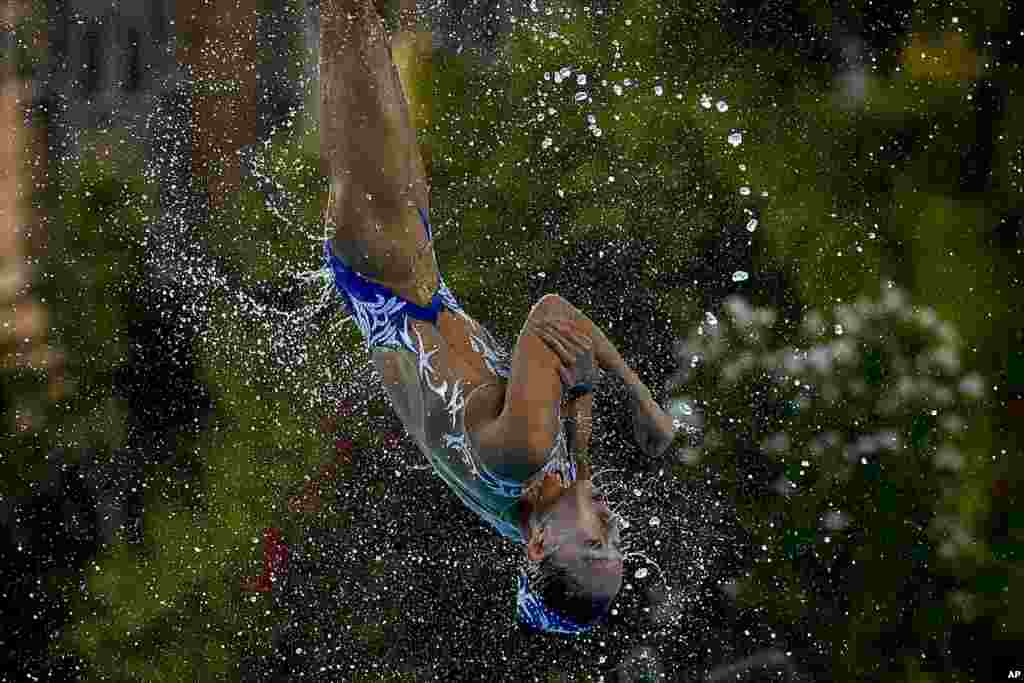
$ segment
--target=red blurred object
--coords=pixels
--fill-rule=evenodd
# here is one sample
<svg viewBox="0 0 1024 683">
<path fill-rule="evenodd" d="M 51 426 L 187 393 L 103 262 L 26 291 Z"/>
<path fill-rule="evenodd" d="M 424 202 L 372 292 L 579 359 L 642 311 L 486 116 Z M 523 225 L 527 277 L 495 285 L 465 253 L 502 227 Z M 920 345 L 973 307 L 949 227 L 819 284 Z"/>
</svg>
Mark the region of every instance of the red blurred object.
<svg viewBox="0 0 1024 683">
<path fill-rule="evenodd" d="M 288 499 L 288 510 L 293 513 L 311 513 L 318 512 L 321 508 L 321 488 L 324 483 L 333 481 L 337 478 L 339 465 L 345 465 L 351 462 L 351 453 L 354 445 L 349 439 L 337 439 L 336 444 L 336 454 L 335 461 L 322 465 L 317 477 L 307 482 L 304 487 L 303 492 Z"/>
<path fill-rule="evenodd" d="M 276 528 L 267 528 L 264 532 L 264 575 L 268 575 L 275 579 L 280 578 L 286 572 L 289 554 L 288 547 L 283 541 L 280 530 Z"/>
<path fill-rule="evenodd" d="M 1024 418 L 1024 399 L 1013 399 L 1008 402 L 1008 408 L 1009 414 L 1013 417 Z"/>
<path fill-rule="evenodd" d="M 351 461 L 351 455 L 354 448 L 354 444 L 351 440 L 344 438 L 340 438 L 335 441 L 336 456 L 337 454 L 336 460 L 340 462 L 347 462 Z"/>
<path fill-rule="evenodd" d="M 344 417 L 348 417 L 354 414 L 355 410 L 355 406 L 354 402 L 348 399 L 344 399 L 339 402 L 337 408 L 339 416 Z"/>
<path fill-rule="evenodd" d="M 247 577 L 242 580 L 242 590 L 249 592 L 270 592 L 274 580 L 280 580 L 286 572 L 289 554 L 288 546 L 283 542 L 281 532 L 278 528 L 269 527 L 264 530 L 263 540 L 264 552 L 264 568 L 263 575 L 258 577 Z"/>
<path fill-rule="evenodd" d="M 995 497 L 1003 497 L 1009 495 L 1009 482 L 1004 479 L 998 479 L 993 482 L 992 489 L 992 495 Z"/>
<path fill-rule="evenodd" d="M 385 448 L 397 448 L 401 445 L 402 439 L 400 434 L 395 432 L 389 432 L 384 435 L 383 442 Z"/>
</svg>

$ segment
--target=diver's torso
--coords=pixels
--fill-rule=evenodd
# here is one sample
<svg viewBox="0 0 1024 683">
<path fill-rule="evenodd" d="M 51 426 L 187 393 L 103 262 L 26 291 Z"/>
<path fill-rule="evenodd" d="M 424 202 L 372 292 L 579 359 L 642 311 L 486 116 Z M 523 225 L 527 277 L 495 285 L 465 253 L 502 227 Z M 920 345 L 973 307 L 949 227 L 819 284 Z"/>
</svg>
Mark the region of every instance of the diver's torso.
<svg viewBox="0 0 1024 683">
<path fill-rule="evenodd" d="M 418 353 L 403 349 L 387 349 L 386 354 L 398 354 L 404 369 L 404 381 L 387 386 L 393 405 L 436 473 L 465 506 L 507 538 L 522 543 L 519 502 L 525 486 L 547 472 L 557 472 L 567 484 L 575 479 L 575 464 L 567 449 L 562 430 L 543 466 L 525 477 L 506 478 L 497 473 L 503 460 L 502 453 L 481 453 L 473 433 L 501 414 L 504 403 L 505 390 L 511 371 L 509 354 L 487 330 L 463 313 L 445 310 L 440 315 L 436 326 L 424 321 L 410 320 L 410 335 L 419 349 Z"/>
<path fill-rule="evenodd" d="M 489 331 L 466 314 L 445 309 L 439 314 L 436 326 L 428 321 L 409 319 L 410 335 L 423 348 L 419 355 L 404 349 L 388 349 L 387 353 L 403 354 L 417 368 L 415 376 L 406 377 L 404 382 L 388 387 L 394 406 L 405 406 L 398 412 L 407 429 L 430 458 L 443 453 L 458 472 L 471 476 L 481 455 L 476 450 L 473 435 L 479 428 L 499 415 L 504 405 L 505 388 L 511 371 L 509 354 Z"/>
</svg>

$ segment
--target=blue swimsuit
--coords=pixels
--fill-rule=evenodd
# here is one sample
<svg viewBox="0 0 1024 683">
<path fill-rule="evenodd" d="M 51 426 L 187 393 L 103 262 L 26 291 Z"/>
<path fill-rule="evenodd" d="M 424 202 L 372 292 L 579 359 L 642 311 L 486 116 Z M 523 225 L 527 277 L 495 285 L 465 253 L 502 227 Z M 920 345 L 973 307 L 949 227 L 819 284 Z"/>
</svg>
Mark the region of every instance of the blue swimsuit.
<svg viewBox="0 0 1024 683">
<path fill-rule="evenodd" d="M 366 279 L 350 268 L 331 251 L 331 240 L 324 240 L 324 258 L 333 272 L 335 285 L 342 295 L 348 311 L 353 317 L 363 334 L 369 349 L 375 346 L 401 346 L 414 353 L 418 353 L 413 341 L 408 335 L 406 317 L 429 322 L 436 325 L 442 307 L 458 314 L 464 312 L 438 272 L 438 288 L 434 295 L 430 306 L 426 308 L 405 300 L 392 292 L 388 287 Z M 432 231 L 424 209 L 419 209 L 421 218 L 427 230 L 428 241 L 432 241 Z"/>
<path fill-rule="evenodd" d="M 406 350 L 415 357 L 424 402 L 429 404 L 427 410 L 436 415 L 447 413 L 450 417 L 450 427 L 437 443 L 420 444 L 434 470 L 465 505 L 507 538 L 524 543 L 519 525 L 518 501 L 525 487 L 548 472 L 560 472 L 564 486 L 568 486 L 576 478 L 576 466 L 567 449 L 563 431 L 559 430 L 558 438 L 544 466 L 523 481 L 505 479 L 487 469 L 476 455 L 464 426 L 464 408 L 469 397 L 462 395 L 462 380 L 443 377 L 431 364 L 432 352 L 427 352 L 417 331 L 409 323 L 410 318 L 429 322 L 436 326 L 442 308 L 463 317 L 475 331 L 471 336 L 472 348 L 481 354 L 486 365 L 495 378 L 508 379 L 511 374 L 510 355 L 490 333 L 466 314 L 438 272 L 438 287 L 428 308 L 405 300 L 383 285 L 366 279 L 350 268 L 333 253 L 330 239 L 324 241 L 325 264 L 320 270 L 305 274 L 305 279 L 321 279 L 326 282 L 322 300 L 326 303 L 328 295 L 327 286 L 340 293 L 348 311 L 362 332 L 369 352 L 378 347 Z M 432 232 L 426 213 L 418 209 L 431 242 Z"/>
</svg>

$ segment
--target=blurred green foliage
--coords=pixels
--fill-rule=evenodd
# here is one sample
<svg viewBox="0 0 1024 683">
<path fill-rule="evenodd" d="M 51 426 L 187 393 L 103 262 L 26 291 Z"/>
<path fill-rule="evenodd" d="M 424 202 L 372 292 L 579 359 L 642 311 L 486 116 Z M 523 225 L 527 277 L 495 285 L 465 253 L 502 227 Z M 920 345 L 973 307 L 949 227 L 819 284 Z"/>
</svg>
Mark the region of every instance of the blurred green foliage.
<svg viewBox="0 0 1024 683">
<path fill-rule="evenodd" d="M 41 406 L 43 417 L 38 431 L 4 435 L 4 454 L 0 467 L 9 496 L 29 496 L 33 483 L 43 478 L 48 464 L 42 455 L 55 445 L 76 452 L 87 448 L 107 455 L 125 444 L 129 407 L 114 389 L 114 374 L 130 355 L 125 332 L 134 314 L 131 291 L 141 283 L 143 223 L 151 218 L 155 195 L 141 177 L 138 159 L 130 146 L 124 146 L 117 165 L 112 158 L 101 151 L 104 145 L 83 135 L 81 161 L 62 168 L 62 177 L 35 191 L 31 203 L 44 212 L 49 245 L 38 266 L 42 276 L 33 288 L 49 309 L 52 343 L 67 350 L 66 369 L 70 390 L 62 401 Z M 39 392 L 39 378 L 9 381 L 5 377 L 4 390 L 8 397 Z"/>
<path fill-rule="evenodd" d="M 900 289 L 884 287 L 882 293 L 823 313 L 811 309 L 797 331 L 766 309 L 753 309 L 740 297 L 727 302 L 727 315 L 690 335 L 681 346 L 678 382 L 706 420 L 709 447 L 687 453 L 691 465 L 705 457 L 724 472 L 737 496 L 739 516 L 763 554 L 748 579 L 741 582 L 740 601 L 750 606 L 764 606 L 792 621 L 805 620 L 849 643 L 847 651 L 834 657 L 834 671 L 839 680 L 857 679 L 880 656 L 878 641 L 888 633 L 912 634 L 920 650 L 963 615 L 954 608 L 936 613 L 934 604 L 909 605 L 899 597 L 920 580 L 922 570 L 936 575 L 964 573 L 966 567 L 1005 578 L 1006 567 L 993 562 L 977 525 L 988 513 L 989 497 L 973 483 L 992 479 L 984 444 L 991 439 L 991 425 L 983 407 L 981 378 L 962 371 L 962 342 L 952 325 L 939 320 L 931 309 L 913 307 Z M 778 473 L 765 492 L 746 483 L 754 464 L 773 466 Z M 836 585 L 808 586 L 803 576 L 808 567 L 824 567 L 836 576 Z M 841 615 L 834 611 L 843 600 L 848 605 Z"/>
<path fill-rule="evenodd" d="M 923 671 L 913 652 L 891 667 L 880 660 L 878 642 L 895 623 L 914 631 L 922 644 L 958 623 L 992 619 L 995 638 L 1024 637 L 1022 617 L 1009 608 L 1021 594 L 1019 514 L 1011 518 L 1012 535 L 989 545 L 992 479 L 1018 475 L 992 462 L 1009 421 L 995 404 L 972 405 L 955 381 L 970 370 L 989 378 L 1007 370 L 1013 309 L 1001 287 L 1014 263 L 990 244 L 985 233 L 1020 195 L 1023 97 L 1009 94 L 1004 116 L 988 134 L 996 143 L 990 184 L 984 193 L 961 193 L 964 135 L 974 134 L 973 79 L 920 78 L 895 48 L 864 72 L 863 100 L 851 100 L 834 81 L 832 68 L 784 46 L 751 48 L 727 32 L 718 3 L 672 4 L 627 0 L 599 18 L 576 6 L 571 21 L 536 32 L 520 24 L 494 67 L 484 68 L 469 55 L 434 54 L 432 125 L 419 135 L 433 150 L 432 222 L 443 276 L 468 310 L 489 311 L 498 336 L 513 339 L 529 305 L 526 282 L 537 271 L 554 271 L 579 242 L 636 239 L 650 246 L 650 257 L 629 286 L 661 291 L 660 307 L 674 331 L 695 330 L 706 314 L 684 286 L 662 287 L 662 276 L 701 258 L 698 248 L 756 217 L 748 298 L 757 303 L 759 268 L 792 273 L 803 320 L 777 320 L 754 335 L 722 315 L 720 338 L 708 327 L 689 346 L 704 349 L 697 373 L 678 389 L 702 409 L 707 435 L 700 456 L 730 475 L 739 497 L 741 521 L 764 552 L 739 597 L 772 620 L 807 622 L 834 650 L 836 680 L 956 680 Z M 71 576 L 53 583 L 72 600 L 70 627 L 57 647 L 84 657 L 95 678 L 110 680 L 207 680 L 231 673 L 241 657 L 271 650 L 270 630 L 283 618 L 268 594 L 243 594 L 238 578 L 259 573 L 260 532 L 280 526 L 286 539 L 302 529 L 283 507 L 308 472 L 333 456 L 331 443 L 313 430 L 309 393 L 331 368 L 338 386 L 353 379 L 335 363 L 340 354 L 361 354 L 362 341 L 351 324 L 307 347 L 307 360 L 282 382 L 265 326 L 245 316 L 227 290 L 209 300 L 205 331 L 194 350 L 216 407 L 208 428 L 178 444 L 181 454 L 202 464 L 201 477 L 187 489 L 162 465 L 147 473 L 144 545 L 105 547 L 84 571 L 85 592 Z M 46 299 L 77 390 L 47 413 L 48 437 L 7 437 L 1 471 L 11 495 L 26 495 L 43 474 L 39 453 L 47 447 L 89 448 L 106 455 L 124 444 L 128 406 L 114 391 L 113 372 L 131 356 L 123 341 L 142 276 L 145 222 L 155 220 L 155 195 L 131 154 L 104 161 L 86 143 L 81 161 L 43 196 L 52 240 L 39 290 Z M 258 185 L 246 185 L 203 229 L 204 249 L 246 286 L 320 265 L 321 214 L 326 194 L 315 126 L 302 133 L 283 131 L 264 146 L 261 164 L 291 199 L 285 211 L 271 211 Z M 854 310 L 842 305 L 854 301 L 877 319 L 856 338 L 837 373 L 813 378 L 816 396 L 783 379 L 814 372 L 807 367 L 782 372 L 791 347 L 817 345 Z M 962 9 L 959 26 L 988 77 L 1020 85 L 1020 73 L 987 61 L 982 35 L 1007 21 L 1001 2 L 978 2 Z M 916 572 L 951 578 L 959 588 L 908 612 L 897 596 Z M 840 545 L 856 560 L 830 595 L 806 583 L 803 562 L 839 563 Z M 903 447 L 864 464 L 847 456 L 855 435 L 897 433 Z M 750 463 L 777 469 L 783 493 L 752 495 L 741 486 Z M 947 328 L 942 321 L 955 322 L 958 374 L 926 366 Z M 871 312 L 886 278 L 908 293 L 913 314 Z M 948 9 L 928 5 L 914 10 L 911 31 L 948 31 Z M 339 612 L 367 652 L 379 651 L 383 629 Z M 345 421 L 345 433 L 364 449 L 381 445 L 366 416 Z M 832 25 L 831 9 L 812 3 L 800 6 L 823 37 Z M 908 376 L 931 386 L 898 398 L 888 413 L 886 400 Z M 765 423 L 752 413 L 751 395 L 777 412 Z M 841 510 L 845 524 L 823 533 L 822 514 Z M 724 113 L 702 106 L 703 95 L 730 105 Z M 784 450 L 765 440 L 784 431 L 790 438 Z M 927 400 L 944 386 L 956 398 Z M 572 71 L 560 85 L 552 76 L 566 66 Z M 544 224 L 551 215 L 559 227 L 556 239 Z M 954 409 L 965 425 L 957 430 L 948 419 Z M 741 146 L 726 140 L 742 131 Z"/>
</svg>

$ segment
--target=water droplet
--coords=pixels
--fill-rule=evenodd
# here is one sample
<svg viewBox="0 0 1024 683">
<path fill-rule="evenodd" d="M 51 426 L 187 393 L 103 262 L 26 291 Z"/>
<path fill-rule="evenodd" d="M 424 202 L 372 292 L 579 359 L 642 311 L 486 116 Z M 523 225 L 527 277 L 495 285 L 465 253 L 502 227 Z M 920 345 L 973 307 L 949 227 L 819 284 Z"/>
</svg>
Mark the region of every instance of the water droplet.
<svg viewBox="0 0 1024 683">
<path fill-rule="evenodd" d="M 621 86 L 619 84 L 615 84 L 613 87 L 613 91 L 614 91 L 616 95 L 620 96 L 623 94 L 623 90 Z"/>
<path fill-rule="evenodd" d="M 742 172 L 746 172 L 747 170 L 747 165 L 745 164 L 739 164 L 739 170 Z"/>
<path fill-rule="evenodd" d="M 543 140 L 542 144 L 542 148 L 545 149 L 549 148 L 553 143 L 553 141 L 551 137 L 547 137 Z"/>
<path fill-rule="evenodd" d="M 593 128 L 593 133 L 595 137 L 600 137 L 603 135 L 603 131 L 599 128 Z"/>
<path fill-rule="evenodd" d="M 638 488 L 634 488 L 633 491 L 634 496 L 639 497 L 642 495 L 642 491 Z"/>
<path fill-rule="evenodd" d="M 710 312 L 705 312 L 705 319 L 709 325 L 713 326 L 718 324 L 718 321 L 714 314 Z"/>
<path fill-rule="evenodd" d="M 752 219 L 746 224 L 746 229 L 750 232 L 755 232 L 758 226 L 758 219 Z"/>
<path fill-rule="evenodd" d="M 632 19 L 626 19 L 625 21 L 625 25 L 627 26 L 631 26 L 633 22 L 632 23 Z"/>
<path fill-rule="evenodd" d="M 589 124 L 592 125 L 596 124 L 596 118 L 593 114 L 589 114 L 588 113 L 587 118 Z"/>
<path fill-rule="evenodd" d="M 545 72 L 544 75 L 544 80 L 549 81 L 553 78 L 551 72 Z"/>
<path fill-rule="evenodd" d="M 624 86 L 629 87 L 633 85 L 633 80 L 629 78 L 625 78 L 623 82 Z"/>
<path fill-rule="evenodd" d="M 578 74 L 576 79 L 578 85 L 582 86 L 586 85 L 587 81 L 587 77 L 586 74 Z"/>
<path fill-rule="evenodd" d="M 647 577 L 649 573 L 648 569 L 644 567 L 640 567 L 642 568 L 637 569 L 634 575 L 638 579 L 643 579 Z"/>
<path fill-rule="evenodd" d="M 664 92 L 664 88 L 660 85 L 656 85 L 654 89 L 656 96 L 662 96 Z"/>
<path fill-rule="evenodd" d="M 660 518 L 656 516 L 652 516 L 649 521 L 649 525 L 653 527 L 659 526 L 661 522 Z"/>
<path fill-rule="evenodd" d="M 585 101 L 588 97 L 586 92 L 581 91 L 576 93 L 575 97 L 575 101 L 578 102 Z"/>
<path fill-rule="evenodd" d="M 712 109 L 712 101 L 709 95 L 703 93 L 700 98 L 700 103 L 703 108 L 708 109 Z"/>
<path fill-rule="evenodd" d="M 850 519 L 846 514 L 840 511 L 831 511 L 824 516 L 823 523 L 827 529 L 834 531 L 845 529 L 849 525 Z"/>
<path fill-rule="evenodd" d="M 744 271 L 735 271 L 732 276 L 732 280 L 735 282 L 739 282 L 746 281 L 749 277 L 748 273 Z"/>
<path fill-rule="evenodd" d="M 722 113 L 728 111 L 729 107 L 727 103 L 723 100 L 719 100 L 716 105 L 717 110 Z"/>
<path fill-rule="evenodd" d="M 961 470 L 963 463 L 963 458 L 957 449 L 947 445 L 938 451 L 934 457 L 934 463 L 937 469 L 955 471 Z"/>
<path fill-rule="evenodd" d="M 668 410 L 669 414 L 674 417 L 681 417 L 693 415 L 693 409 L 685 400 L 675 400 L 670 402 Z"/>
<path fill-rule="evenodd" d="M 560 198 L 564 198 L 565 196 L 565 194 L 563 190 L 561 189 L 557 189 L 556 192 Z"/>
<path fill-rule="evenodd" d="M 734 132 L 729 135 L 727 139 L 729 144 L 734 147 L 738 147 L 742 143 L 743 139 L 742 133 L 738 132 Z"/>
<path fill-rule="evenodd" d="M 751 189 L 747 186 L 744 186 L 740 187 L 739 192 L 742 196 L 749 196 L 751 193 Z"/>
</svg>

